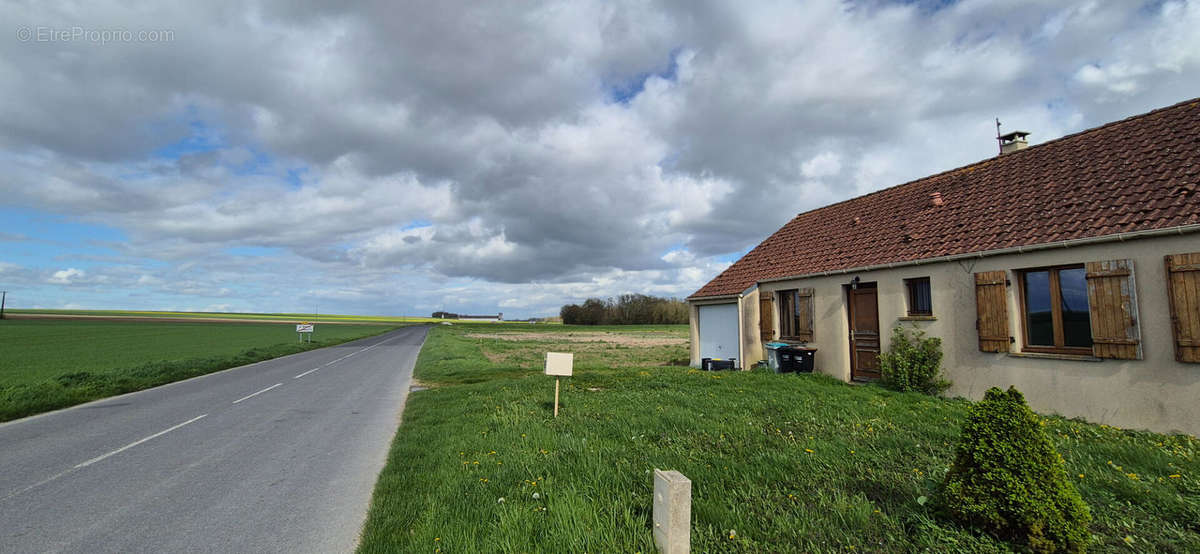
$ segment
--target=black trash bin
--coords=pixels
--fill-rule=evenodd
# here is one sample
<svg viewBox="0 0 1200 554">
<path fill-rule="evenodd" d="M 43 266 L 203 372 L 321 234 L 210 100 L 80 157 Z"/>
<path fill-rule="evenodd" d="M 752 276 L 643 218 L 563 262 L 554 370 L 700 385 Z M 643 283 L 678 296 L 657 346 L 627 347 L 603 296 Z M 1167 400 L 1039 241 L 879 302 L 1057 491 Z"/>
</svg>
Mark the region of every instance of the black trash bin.
<svg viewBox="0 0 1200 554">
<path fill-rule="evenodd" d="M 726 359 L 728 360 L 708 358 L 703 358 L 701 362 L 701 369 L 706 371 L 725 370 L 730 370 L 734 369 L 735 362 L 736 358 Z"/>
<path fill-rule="evenodd" d="M 794 372 L 802 372 L 811 373 L 814 368 L 814 356 L 817 348 L 798 347 L 794 347 L 785 348 L 780 350 L 780 356 L 781 366 L 786 367 L 785 371 Z"/>
</svg>

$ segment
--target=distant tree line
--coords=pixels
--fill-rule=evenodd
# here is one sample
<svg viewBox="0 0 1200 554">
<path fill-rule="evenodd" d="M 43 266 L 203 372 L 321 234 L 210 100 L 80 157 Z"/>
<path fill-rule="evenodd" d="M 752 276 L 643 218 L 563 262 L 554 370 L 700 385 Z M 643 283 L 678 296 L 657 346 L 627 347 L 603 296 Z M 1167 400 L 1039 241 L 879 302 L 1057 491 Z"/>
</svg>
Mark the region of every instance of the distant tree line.
<svg viewBox="0 0 1200 554">
<path fill-rule="evenodd" d="M 689 322 L 688 305 L 682 300 L 674 298 L 663 298 L 639 294 L 625 294 L 613 299 L 588 298 L 582 305 L 572 304 L 563 306 L 560 311 L 563 324 L 600 325 L 657 324 L 684 324 Z"/>
</svg>

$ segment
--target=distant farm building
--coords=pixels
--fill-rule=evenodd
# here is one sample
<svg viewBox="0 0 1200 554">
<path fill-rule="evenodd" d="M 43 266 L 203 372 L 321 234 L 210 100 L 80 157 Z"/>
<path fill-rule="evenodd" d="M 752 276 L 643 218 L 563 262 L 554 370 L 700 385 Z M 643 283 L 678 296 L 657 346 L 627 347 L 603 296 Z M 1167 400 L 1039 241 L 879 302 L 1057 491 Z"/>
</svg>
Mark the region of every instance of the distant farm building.
<svg viewBox="0 0 1200 554">
<path fill-rule="evenodd" d="M 499 313 L 495 315 L 469 315 L 452 313 L 441 311 L 437 312 L 434 312 L 431 317 L 437 319 L 452 319 L 463 320 L 486 321 L 503 321 L 503 314 Z"/>
</svg>

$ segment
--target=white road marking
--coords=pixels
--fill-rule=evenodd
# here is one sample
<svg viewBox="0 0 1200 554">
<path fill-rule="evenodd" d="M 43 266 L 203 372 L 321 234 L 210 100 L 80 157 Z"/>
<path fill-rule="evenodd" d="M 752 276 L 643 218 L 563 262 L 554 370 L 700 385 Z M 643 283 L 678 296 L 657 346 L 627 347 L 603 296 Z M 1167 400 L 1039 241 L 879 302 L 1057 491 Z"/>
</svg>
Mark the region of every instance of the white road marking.
<svg viewBox="0 0 1200 554">
<path fill-rule="evenodd" d="M 304 372 L 300 374 L 293 377 L 294 379 L 298 379 L 301 378 L 318 370 L 322 368 L 321 367 L 317 367 Z"/>
<path fill-rule="evenodd" d="M 90 465 L 94 464 L 107 458 L 204 418 L 210 414 L 203 414 L 189 420 L 103 455 L 84 462 L 29 486 L 10 493 L 4 497 L 0 497 L 1 502 L 42 486 Z M 390 342 L 391 338 L 375 344 L 333 361 L 325 364 L 327 366 L 353 355 Z M 233 402 L 234 404 L 275 388 L 283 384 L 279 383 Z M 274 360 L 262 360 L 242 367 L 247 367 Z M 299 378 L 321 368 L 318 367 L 293 378 Z M 215 373 L 201 376 L 195 379 L 214 376 Z M 14 421 L 5 424 L 18 423 Z"/>
<path fill-rule="evenodd" d="M 253 397 L 273 389 L 277 387 L 282 386 L 282 383 L 278 383 L 259 391 L 234 401 L 232 404 L 236 404 Z"/>
<path fill-rule="evenodd" d="M 129 444 L 116 450 L 76 465 L 73 469 L 80 469 L 100 461 L 153 439 L 206 417 L 209 414 L 203 414 L 196 417 L 149 436 Z"/>
<path fill-rule="evenodd" d="M 381 342 L 370 346 L 351 353 L 334 360 L 325 364 L 321 367 L 326 367 L 332 365 L 352 356 L 366 351 L 371 349 L 377 346 L 384 344 L 384 342 Z"/>
</svg>

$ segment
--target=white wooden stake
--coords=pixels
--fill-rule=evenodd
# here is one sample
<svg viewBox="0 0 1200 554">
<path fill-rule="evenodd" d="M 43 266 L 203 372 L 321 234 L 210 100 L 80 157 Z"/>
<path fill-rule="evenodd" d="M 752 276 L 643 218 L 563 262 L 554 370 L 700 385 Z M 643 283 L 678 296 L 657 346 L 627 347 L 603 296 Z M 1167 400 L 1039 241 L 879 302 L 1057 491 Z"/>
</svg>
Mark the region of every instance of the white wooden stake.
<svg viewBox="0 0 1200 554">
<path fill-rule="evenodd" d="M 555 419 L 558 413 L 559 405 L 559 393 L 560 379 L 556 377 L 555 395 L 554 414 Z"/>
</svg>

